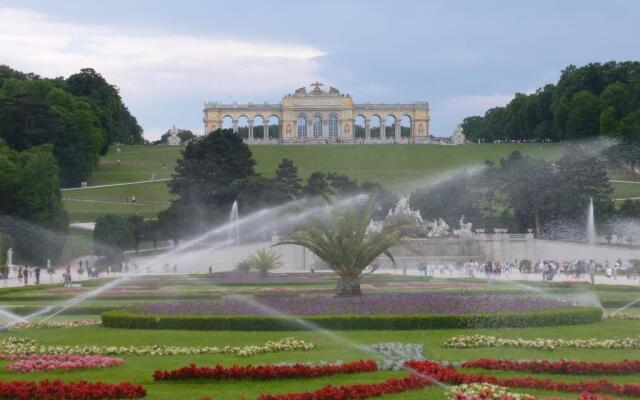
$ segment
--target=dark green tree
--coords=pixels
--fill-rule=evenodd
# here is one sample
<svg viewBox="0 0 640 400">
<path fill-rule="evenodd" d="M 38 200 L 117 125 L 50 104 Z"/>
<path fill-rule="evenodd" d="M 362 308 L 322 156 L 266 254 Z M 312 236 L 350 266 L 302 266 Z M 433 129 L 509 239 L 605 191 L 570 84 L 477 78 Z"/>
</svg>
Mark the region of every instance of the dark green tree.
<svg viewBox="0 0 640 400">
<path fill-rule="evenodd" d="M 124 251 L 135 247 L 134 229 L 129 216 L 105 215 L 96 219 L 94 234 L 94 250 L 95 254 L 105 256 L 110 260 L 117 261 L 122 260 Z"/>
<path fill-rule="evenodd" d="M 294 199 L 300 196 L 302 192 L 301 180 L 298 175 L 298 169 L 292 161 L 285 158 L 280 163 L 276 172 L 276 181 L 278 182 L 286 189 L 289 199 Z"/>
</svg>

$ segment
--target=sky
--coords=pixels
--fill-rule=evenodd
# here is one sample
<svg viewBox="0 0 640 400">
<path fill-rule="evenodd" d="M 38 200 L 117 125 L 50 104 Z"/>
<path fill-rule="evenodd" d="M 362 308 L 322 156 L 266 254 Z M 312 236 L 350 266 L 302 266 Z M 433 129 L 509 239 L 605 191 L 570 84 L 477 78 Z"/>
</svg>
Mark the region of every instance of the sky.
<svg viewBox="0 0 640 400">
<path fill-rule="evenodd" d="M 81 1 L 0 0 L 0 64 L 48 77 L 67 76 L 90 66 L 119 88 L 124 101 L 144 129 L 146 138 L 153 141 L 173 125 L 203 134 L 202 111 L 204 101 L 279 102 L 283 95 L 317 80 L 351 94 L 356 103 L 429 101 L 431 112 L 431 134 L 448 137 L 465 116 L 482 115 L 488 108 L 505 105 L 516 92 L 532 92 L 547 83 L 556 82 L 563 67 L 596 62 L 636 60 L 640 59 L 640 1 L 539 0 L 533 1 L 488 0 L 464 1 L 355 1 L 345 0 L 301 1 L 183 0 L 179 2 L 137 0 Z"/>
</svg>

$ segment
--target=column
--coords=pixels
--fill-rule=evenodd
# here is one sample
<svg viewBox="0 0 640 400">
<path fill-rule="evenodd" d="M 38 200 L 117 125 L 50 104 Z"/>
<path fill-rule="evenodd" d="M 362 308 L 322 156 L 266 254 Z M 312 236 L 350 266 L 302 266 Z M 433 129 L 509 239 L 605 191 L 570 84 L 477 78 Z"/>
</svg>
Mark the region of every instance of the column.
<svg viewBox="0 0 640 400">
<path fill-rule="evenodd" d="M 269 136 L 269 121 L 268 119 L 264 119 L 263 126 L 263 139 L 268 141 L 270 139 Z"/>
<path fill-rule="evenodd" d="M 365 142 L 370 142 L 371 137 L 370 136 L 370 119 L 365 119 Z"/>
<path fill-rule="evenodd" d="M 401 139 L 401 121 L 400 119 L 396 119 L 395 130 L 395 137 L 397 142 L 399 142 Z"/>
<path fill-rule="evenodd" d="M 253 121 L 249 121 L 248 126 L 248 138 L 249 142 L 253 142 L 254 137 L 253 132 Z"/>
<path fill-rule="evenodd" d="M 380 140 L 382 141 L 386 141 L 386 118 L 381 118 L 380 121 Z"/>
<path fill-rule="evenodd" d="M 236 133 L 237 135 L 238 129 L 238 120 L 232 120 L 232 123 L 233 133 Z"/>
</svg>

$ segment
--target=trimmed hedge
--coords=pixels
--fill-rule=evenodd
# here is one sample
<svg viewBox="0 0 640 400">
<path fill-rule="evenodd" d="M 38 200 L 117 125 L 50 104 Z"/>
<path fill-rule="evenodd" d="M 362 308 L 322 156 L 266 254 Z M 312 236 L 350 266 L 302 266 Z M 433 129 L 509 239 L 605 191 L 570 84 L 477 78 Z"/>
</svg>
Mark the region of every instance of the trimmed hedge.
<svg viewBox="0 0 640 400">
<path fill-rule="evenodd" d="M 134 311 L 118 310 L 102 313 L 102 325 L 106 327 L 132 329 L 204 330 L 272 331 L 287 330 L 312 330 L 316 327 L 335 330 L 406 330 L 456 328 L 492 328 L 515 327 L 533 327 L 595 323 L 602 319 L 602 311 L 597 307 L 574 307 L 523 313 L 499 313 L 451 315 L 430 314 L 420 315 L 329 315 L 300 317 L 300 322 L 282 317 L 227 315 L 210 316 L 194 315 L 154 315 L 138 313 Z"/>
</svg>

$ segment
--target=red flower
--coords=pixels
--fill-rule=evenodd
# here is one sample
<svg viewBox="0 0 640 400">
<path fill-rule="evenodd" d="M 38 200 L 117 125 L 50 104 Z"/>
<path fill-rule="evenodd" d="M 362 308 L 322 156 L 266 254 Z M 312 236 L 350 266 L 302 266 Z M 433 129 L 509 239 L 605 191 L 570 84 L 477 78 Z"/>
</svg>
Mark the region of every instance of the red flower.
<svg viewBox="0 0 640 400">
<path fill-rule="evenodd" d="M 114 399 L 128 399 L 141 398 L 146 395 L 145 389 L 139 385 L 127 382 L 116 384 L 104 383 L 100 382 L 92 383 L 84 381 L 74 382 L 68 382 L 43 380 L 38 382 L 19 381 L 5 382 L 0 382 L 0 399 L 7 400 L 87 400 Z"/>
<path fill-rule="evenodd" d="M 228 368 L 218 364 L 214 367 L 199 367 L 193 364 L 172 371 L 158 370 L 153 373 L 154 380 L 176 380 L 199 379 L 229 380 L 242 379 L 262 380 L 304 378 L 304 379 L 341 374 L 349 374 L 378 371 L 377 364 L 374 360 L 362 360 L 348 363 L 311 366 L 303 364 L 283 365 L 252 365 L 242 366 L 234 365 Z"/>
<path fill-rule="evenodd" d="M 477 368 L 491 370 L 526 371 L 536 373 L 571 374 L 572 375 L 599 375 L 603 374 L 612 375 L 618 375 L 635 374 L 640 373 L 640 361 L 632 360 L 625 360 L 615 363 L 575 361 L 566 360 L 550 361 L 545 360 L 539 361 L 517 361 L 494 359 L 480 359 L 464 362 L 461 367 L 468 368 Z"/>
</svg>

